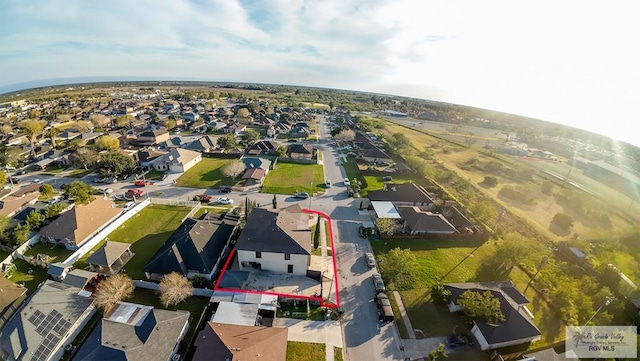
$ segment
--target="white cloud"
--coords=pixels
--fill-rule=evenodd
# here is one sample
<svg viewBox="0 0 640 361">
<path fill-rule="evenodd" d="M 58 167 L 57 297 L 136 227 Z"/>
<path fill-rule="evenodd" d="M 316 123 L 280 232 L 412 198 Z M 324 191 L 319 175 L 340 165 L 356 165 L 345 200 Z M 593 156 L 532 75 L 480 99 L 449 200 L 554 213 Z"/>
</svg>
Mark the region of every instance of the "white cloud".
<svg viewBox="0 0 640 361">
<path fill-rule="evenodd" d="M 640 74 L 640 56 L 634 46 L 640 29 L 635 17 L 637 6 L 629 1 L 594 3 L 571 1 L 496 1 L 332 0 L 240 0 L 157 0 L 88 2 L 84 1 L 43 0 L 30 2 L 10 1 L 3 3 L 0 32 L 0 85 L 43 79 L 90 76 L 124 76 L 183 77 L 233 81 L 249 81 L 346 88 L 428 98 L 512 112 L 575 125 L 629 140 L 631 136 L 624 122 L 633 114 Z"/>
</svg>

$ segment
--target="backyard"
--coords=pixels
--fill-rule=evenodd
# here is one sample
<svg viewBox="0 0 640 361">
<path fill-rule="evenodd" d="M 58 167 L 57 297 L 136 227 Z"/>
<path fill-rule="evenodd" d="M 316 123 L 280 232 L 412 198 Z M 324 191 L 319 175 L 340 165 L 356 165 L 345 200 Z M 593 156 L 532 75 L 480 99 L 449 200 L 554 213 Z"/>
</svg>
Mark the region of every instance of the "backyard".
<svg viewBox="0 0 640 361">
<path fill-rule="evenodd" d="M 30 256 L 36 258 L 40 254 L 45 254 L 53 258 L 50 261 L 49 263 L 62 262 L 75 252 L 68 250 L 64 246 L 50 243 L 38 243 L 25 252 L 25 256 Z"/>
<path fill-rule="evenodd" d="M 222 173 L 222 169 L 227 163 L 234 161 L 230 159 L 202 158 L 203 159 L 186 172 L 181 175 L 176 181 L 176 185 L 179 186 L 197 188 L 216 188 L 222 186 L 232 186 L 237 183 L 233 178 L 225 177 Z"/>
<path fill-rule="evenodd" d="M 130 249 L 135 255 L 125 266 L 126 272 L 132 279 L 145 280 L 143 268 L 155 253 L 164 243 L 181 223 L 183 218 L 188 214 L 190 208 L 173 206 L 157 205 L 151 204 L 126 222 L 119 228 L 108 235 L 107 240 L 132 244 Z M 92 252 L 89 252 L 85 257 L 81 258 L 77 264 L 81 266 Z M 93 251 L 99 248 L 102 245 L 97 245 Z"/>
<path fill-rule="evenodd" d="M 263 193 L 284 194 L 293 194 L 299 192 L 306 192 L 310 193 L 323 192 L 325 188 L 324 174 L 322 165 L 314 164 L 306 164 L 278 162 L 274 169 L 269 171 L 263 183 Z"/>
<path fill-rule="evenodd" d="M 41 267 L 31 265 L 25 261 L 21 259 L 16 259 L 13 263 L 17 269 L 9 278 L 12 282 L 19 284 L 23 284 L 28 290 L 26 295 L 31 295 L 35 291 L 39 285 L 47 279 L 47 270 Z"/>
</svg>

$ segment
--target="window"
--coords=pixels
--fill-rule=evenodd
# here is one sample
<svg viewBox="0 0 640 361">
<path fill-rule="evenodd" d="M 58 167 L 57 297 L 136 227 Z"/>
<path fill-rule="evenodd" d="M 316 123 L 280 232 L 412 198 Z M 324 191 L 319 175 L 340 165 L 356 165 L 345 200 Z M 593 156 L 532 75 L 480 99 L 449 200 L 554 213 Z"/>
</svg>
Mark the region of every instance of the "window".
<svg viewBox="0 0 640 361">
<path fill-rule="evenodd" d="M 256 251 L 256 258 L 262 258 L 261 252 L 260 251 Z"/>
<path fill-rule="evenodd" d="M 284 254 L 284 258 L 285 260 L 289 260 L 291 259 L 291 255 L 287 253 Z"/>
<path fill-rule="evenodd" d="M 288 269 L 287 272 L 289 273 L 293 273 L 293 265 L 288 265 Z"/>
</svg>

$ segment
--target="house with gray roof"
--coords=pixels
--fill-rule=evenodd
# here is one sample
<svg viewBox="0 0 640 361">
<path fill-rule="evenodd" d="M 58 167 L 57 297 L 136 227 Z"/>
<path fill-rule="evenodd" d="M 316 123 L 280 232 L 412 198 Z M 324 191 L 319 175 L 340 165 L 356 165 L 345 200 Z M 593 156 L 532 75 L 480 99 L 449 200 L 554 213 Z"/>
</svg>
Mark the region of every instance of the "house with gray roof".
<svg viewBox="0 0 640 361">
<path fill-rule="evenodd" d="M 484 351 L 536 341 L 541 338 L 541 333 L 532 320 L 534 315 L 525 307 L 529 301 L 514 285 L 511 281 L 497 282 L 478 282 L 445 284 L 444 288 L 451 292 L 449 307 L 450 313 L 464 310 L 457 302 L 458 298 L 466 291 L 481 292 L 489 291 L 500 303 L 500 309 L 505 318 L 505 322 L 491 323 L 481 319 L 474 319 L 471 332 L 478 342 L 480 347 Z"/>
<path fill-rule="evenodd" d="M 118 302 L 103 318 L 84 341 L 73 358 L 74 361 L 145 361 L 149 360 L 168 361 L 174 356 L 189 327 L 189 311 L 172 311 L 154 308 L 149 306 L 123 302 Z"/>
<path fill-rule="evenodd" d="M 267 159 L 259 157 L 244 157 L 240 160 L 245 164 L 246 169 L 255 169 L 259 168 L 264 170 L 266 175 L 271 167 L 271 161 Z"/>
<path fill-rule="evenodd" d="M 81 289 L 59 282 L 47 280 L 24 302 L 22 306 L 5 325 L 0 331 L 0 357 L 4 360 L 20 360 L 39 361 L 56 360 L 60 358 L 64 351 L 62 347 L 72 341 L 96 311 L 91 298 L 80 295 Z"/>
<path fill-rule="evenodd" d="M 86 261 L 91 271 L 103 274 L 114 274 L 119 272 L 124 266 L 134 255 L 130 250 L 130 244 L 118 242 L 107 241 L 104 245 L 88 257 Z"/>
<path fill-rule="evenodd" d="M 259 269 L 274 272 L 306 276 L 310 263 L 311 241 L 310 218 L 308 214 L 303 213 L 300 205 L 296 204 L 277 211 L 261 208 L 254 208 L 246 221 L 246 225 L 239 237 L 235 248 L 237 252 L 241 270 Z"/>
<path fill-rule="evenodd" d="M 430 193 L 423 187 L 414 183 L 403 183 L 399 184 L 393 183 L 385 183 L 382 190 L 368 191 L 367 197 L 371 201 L 391 201 L 396 206 L 420 206 L 421 208 L 433 206 L 433 199 Z"/>
<path fill-rule="evenodd" d="M 223 264 L 224 258 L 229 254 L 230 240 L 238 223 L 227 219 L 219 220 L 213 220 L 207 219 L 199 220 L 187 218 L 156 253 L 143 269 L 148 279 L 157 280 L 172 272 L 177 272 L 187 277 L 202 276 L 210 280 Z"/>
<path fill-rule="evenodd" d="M 441 214 L 424 211 L 419 208 L 420 207 L 397 207 L 398 211 L 403 221 L 403 232 L 411 234 L 453 234 L 458 233 L 457 229 Z"/>
</svg>

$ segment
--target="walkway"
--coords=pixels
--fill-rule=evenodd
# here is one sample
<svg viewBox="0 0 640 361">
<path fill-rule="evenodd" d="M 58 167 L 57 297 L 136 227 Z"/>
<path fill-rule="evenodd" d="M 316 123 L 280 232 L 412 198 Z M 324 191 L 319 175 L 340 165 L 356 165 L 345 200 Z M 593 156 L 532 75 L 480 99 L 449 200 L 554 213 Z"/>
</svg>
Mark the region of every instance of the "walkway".
<svg viewBox="0 0 640 361">
<path fill-rule="evenodd" d="M 416 339 L 415 333 L 410 321 L 410 320 L 407 315 L 403 302 L 400 295 L 398 291 L 393 291 L 394 300 L 395 299 L 406 327 L 407 332 L 409 336 L 409 339 Z"/>
<path fill-rule="evenodd" d="M 288 328 L 288 341 L 304 342 L 311 343 L 324 343 L 326 346 L 326 361 L 334 361 L 334 347 L 343 348 L 342 332 L 340 322 L 331 320 L 327 321 L 310 321 L 286 318 L 277 318 L 277 327 L 284 327 Z"/>
</svg>

